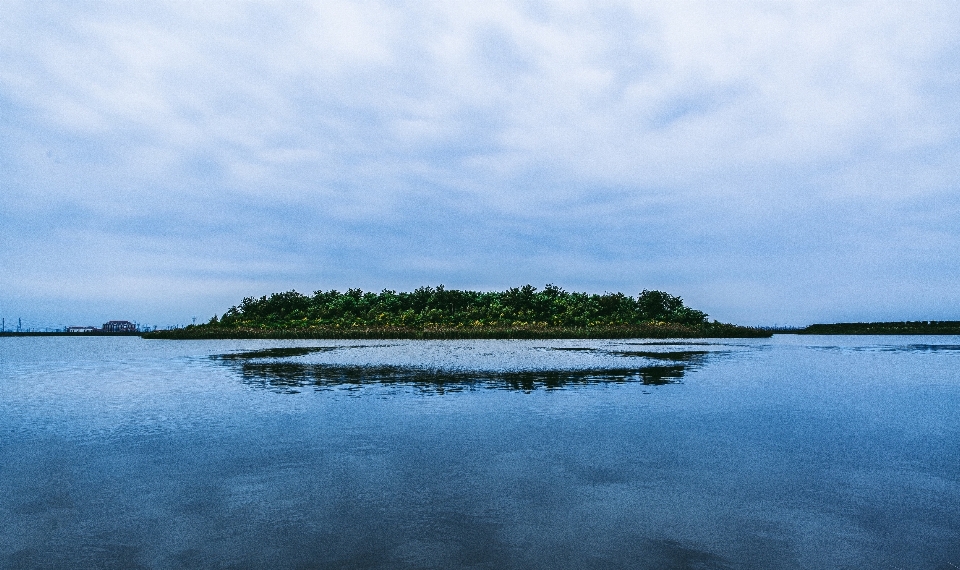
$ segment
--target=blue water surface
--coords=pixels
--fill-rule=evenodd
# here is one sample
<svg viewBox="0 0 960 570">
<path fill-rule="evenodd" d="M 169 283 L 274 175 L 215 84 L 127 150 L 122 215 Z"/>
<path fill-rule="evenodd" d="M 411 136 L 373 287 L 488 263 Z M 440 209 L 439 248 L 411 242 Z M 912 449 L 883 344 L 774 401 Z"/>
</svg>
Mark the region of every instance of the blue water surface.
<svg viewBox="0 0 960 570">
<path fill-rule="evenodd" d="M 675 341 L 167 341 L 122 337 L 0 337 L 0 568 L 648 568 L 653 569 L 960 568 L 960 336 L 776 336 L 771 339 Z"/>
</svg>

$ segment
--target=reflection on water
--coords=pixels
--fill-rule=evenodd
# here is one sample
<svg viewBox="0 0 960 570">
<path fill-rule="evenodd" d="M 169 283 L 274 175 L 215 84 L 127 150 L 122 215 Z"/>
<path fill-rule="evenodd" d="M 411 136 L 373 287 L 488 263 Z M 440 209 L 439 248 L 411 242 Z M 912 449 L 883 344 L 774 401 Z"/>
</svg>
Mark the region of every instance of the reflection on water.
<svg viewBox="0 0 960 570">
<path fill-rule="evenodd" d="M 321 347 L 282 347 L 223 354 L 215 357 L 224 360 L 240 360 L 262 358 L 279 358 L 303 356 L 314 353 L 337 350 L 342 347 L 332 346 L 323 346 Z"/>
<path fill-rule="evenodd" d="M 663 346 L 714 346 L 719 343 L 713 342 L 687 341 L 644 341 L 642 342 L 626 342 L 622 344 L 631 345 Z"/>
<path fill-rule="evenodd" d="M 681 362 L 702 363 L 708 354 L 712 353 L 708 351 L 666 351 L 662 352 L 642 351 L 611 351 L 610 354 L 623 357 L 639 357 L 660 360 L 667 360 L 677 362 Z"/>
<path fill-rule="evenodd" d="M 712 354 L 716 355 L 722 353 L 718 351 L 696 350 L 672 351 L 632 351 L 612 350 L 596 348 L 580 347 L 555 347 L 550 350 L 573 352 L 593 353 L 621 357 L 638 357 L 656 360 L 665 360 L 679 362 L 688 362 L 701 364 L 707 355 Z M 669 345 L 674 346 L 679 343 L 669 343 Z M 642 344 L 640 343 L 624 343 L 627 344 Z M 659 343 L 666 346 L 668 343 Z"/>
<path fill-rule="evenodd" d="M 243 382 L 249 385 L 285 392 L 298 388 L 313 386 L 319 389 L 337 387 L 358 387 L 375 384 L 404 384 L 439 393 L 479 388 L 531 391 L 539 388 L 556 389 L 572 386 L 605 383 L 639 382 L 645 385 L 661 385 L 679 382 L 690 365 L 683 364 L 642 366 L 633 368 L 613 369 L 510 371 L 492 371 L 484 372 L 429 369 L 397 366 L 366 366 L 300 363 L 296 362 L 253 362 L 240 362 L 237 369 Z"/>
<path fill-rule="evenodd" d="M 273 348 L 217 355 L 213 357 L 235 370 L 245 384 L 280 392 L 296 393 L 301 388 L 329 389 L 334 387 L 357 388 L 366 385 L 409 385 L 422 390 L 440 393 L 480 388 L 528 391 L 539 389 L 557 389 L 581 385 L 636 382 L 646 385 L 662 385 L 680 382 L 686 371 L 703 365 L 708 355 L 720 353 L 702 350 L 688 351 L 624 351 L 585 347 L 549 347 L 548 350 L 593 354 L 606 360 L 596 360 L 602 365 L 566 367 L 562 363 L 548 362 L 546 367 L 533 369 L 473 368 L 450 368 L 382 363 L 373 358 L 363 364 L 336 362 L 305 362 L 298 357 L 341 350 L 378 348 L 374 345 L 336 346 Z M 636 365 L 637 358 L 649 360 L 650 364 Z M 532 347 L 539 350 L 547 347 Z"/>
<path fill-rule="evenodd" d="M 148 341 L 129 337 L 0 338 L 0 568 L 236 568 L 398 570 L 433 568 L 519 569 L 586 568 L 786 570 L 859 568 L 947 570 L 960 567 L 960 421 L 960 337 L 824 337 L 777 335 L 771 338 L 694 343 L 568 339 L 519 341 L 381 341 L 289 340 Z"/>
</svg>

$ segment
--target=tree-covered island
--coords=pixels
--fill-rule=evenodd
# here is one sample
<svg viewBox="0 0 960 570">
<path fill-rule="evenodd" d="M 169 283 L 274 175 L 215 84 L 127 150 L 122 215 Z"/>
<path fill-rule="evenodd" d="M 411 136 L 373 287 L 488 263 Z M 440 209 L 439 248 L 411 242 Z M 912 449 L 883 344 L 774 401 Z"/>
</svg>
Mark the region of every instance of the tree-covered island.
<svg viewBox="0 0 960 570">
<path fill-rule="evenodd" d="M 336 291 L 317 291 L 310 296 L 291 291 L 258 298 L 248 297 L 220 317 L 214 316 L 208 323 L 146 333 L 144 338 L 191 339 L 231 338 L 450 339 L 475 338 L 672 338 L 711 337 L 768 337 L 770 333 L 760 329 L 708 321 L 706 313 L 687 307 L 680 297 L 663 292 L 645 290 L 634 298 L 621 293 L 591 294 L 566 291 L 550 284 L 540 290 L 528 284 L 498 292 L 483 292 L 448 289 L 441 287 L 422 287 L 410 292 L 383 291 L 375 293 L 353 288 L 344 293 Z"/>
</svg>

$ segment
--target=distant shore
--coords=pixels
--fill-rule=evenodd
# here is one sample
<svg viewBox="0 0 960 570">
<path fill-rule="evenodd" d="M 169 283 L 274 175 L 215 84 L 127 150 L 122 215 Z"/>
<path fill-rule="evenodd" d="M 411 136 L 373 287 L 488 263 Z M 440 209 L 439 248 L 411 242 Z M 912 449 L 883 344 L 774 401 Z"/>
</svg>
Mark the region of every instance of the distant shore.
<svg viewBox="0 0 960 570">
<path fill-rule="evenodd" d="M 793 334 L 818 335 L 960 335 L 960 321 L 906 321 L 902 322 L 883 322 L 816 324 L 798 330 Z"/>
<path fill-rule="evenodd" d="M 104 336 L 140 336 L 146 333 L 138 332 L 116 332 L 95 330 L 97 331 L 79 332 L 51 331 L 8 331 L 0 332 L 0 337 L 22 337 L 45 336 L 58 336 L 81 337 Z"/>
<path fill-rule="evenodd" d="M 720 323 L 708 323 L 700 325 L 683 325 L 672 323 L 659 323 L 639 325 L 586 327 L 427 327 L 423 328 L 395 327 L 315 327 L 295 328 L 219 327 L 208 325 L 190 325 L 180 328 L 139 332 L 116 332 L 102 331 L 76 332 L 52 331 L 0 331 L 0 337 L 75 337 L 136 336 L 148 339 L 170 339 L 189 340 L 212 339 L 442 339 L 610 339 L 643 338 L 659 339 L 674 338 L 768 338 L 775 334 L 819 335 L 960 335 L 960 321 L 907 321 L 903 322 L 880 322 L 817 324 L 794 328 L 778 328 L 750 327 Z"/>
</svg>

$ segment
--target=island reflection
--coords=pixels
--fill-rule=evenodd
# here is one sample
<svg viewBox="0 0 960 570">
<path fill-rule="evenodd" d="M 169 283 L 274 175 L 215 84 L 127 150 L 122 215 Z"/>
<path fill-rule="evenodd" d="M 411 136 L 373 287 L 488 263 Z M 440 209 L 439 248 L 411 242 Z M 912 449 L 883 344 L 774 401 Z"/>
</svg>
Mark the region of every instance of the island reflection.
<svg viewBox="0 0 960 570">
<path fill-rule="evenodd" d="M 571 369 L 491 370 L 438 369 L 423 367 L 375 364 L 367 365 L 303 362 L 293 359 L 311 354 L 355 347 L 315 347 L 273 348 L 217 355 L 212 357 L 234 370 L 244 384 L 281 393 L 298 393 L 300 389 L 312 387 L 318 390 L 338 388 L 357 389 L 365 386 L 388 385 L 411 386 L 423 391 L 439 393 L 479 389 L 495 389 L 520 391 L 547 390 L 611 383 L 638 383 L 651 387 L 681 382 L 686 372 L 701 366 L 711 353 L 703 350 L 661 352 L 649 351 L 601 351 L 628 361 L 637 358 L 653 362 L 649 364 Z M 594 351 L 589 348 L 579 349 L 560 349 Z"/>
</svg>

